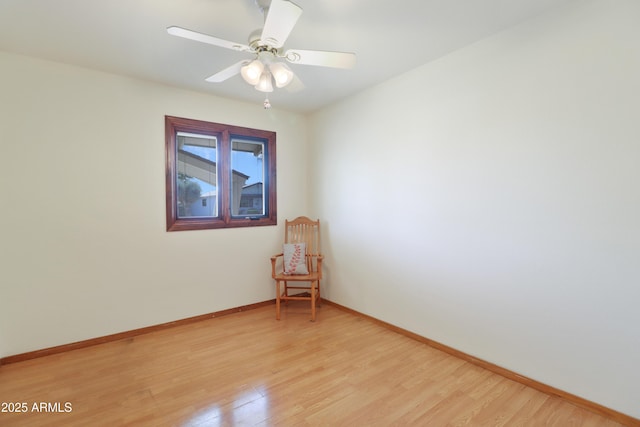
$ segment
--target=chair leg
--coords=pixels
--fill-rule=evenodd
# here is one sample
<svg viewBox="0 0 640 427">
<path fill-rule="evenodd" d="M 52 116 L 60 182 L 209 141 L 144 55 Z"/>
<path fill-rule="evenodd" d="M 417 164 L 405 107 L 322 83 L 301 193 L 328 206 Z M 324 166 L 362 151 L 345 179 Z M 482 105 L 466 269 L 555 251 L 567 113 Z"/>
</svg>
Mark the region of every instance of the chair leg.
<svg viewBox="0 0 640 427">
<path fill-rule="evenodd" d="M 316 316 L 316 298 L 317 282 L 313 282 L 311 288 L 311 309 L 312 313 L 311 320 L 313 322 L 315 322 Z"/>
<path fill-rule="evenodd" d="M 280 282 L 276 280 L 276 320 L 280 320 Z"/>
<path fill-rule="evenodd" d="M 289 296 L 288 283 L 287 281 L 284 281 L 284 289 L 283 294 L 285 297 Z M 288 305 L 288 299 L 285 298 L 284 303 L 287 307 Z"/>
</svg>

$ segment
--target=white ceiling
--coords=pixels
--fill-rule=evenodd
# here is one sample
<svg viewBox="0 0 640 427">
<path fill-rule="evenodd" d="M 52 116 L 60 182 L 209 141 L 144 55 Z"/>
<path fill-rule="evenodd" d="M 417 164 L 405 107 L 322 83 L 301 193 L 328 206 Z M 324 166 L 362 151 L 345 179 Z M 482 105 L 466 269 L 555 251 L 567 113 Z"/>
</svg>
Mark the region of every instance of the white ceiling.
<svg viewBox="0 0 640 427">
<path fill-rule="evenodd" d="M 217 95 L 261 104 L 264 96 L 237 76 L 222 83 L 208 83 L 203 79 L 251 55 L 167 35 L 166 27 L 174 25 L 209 34 L 223 39 L 246 44 L 249 33 L 262 26 L 263 16 L 253 0 L 0 0 L 0 50 L 24 54 L 135 77 Z M 306 86 L 302 91 L 294 92 L 278 89 L 268 96 L 274 107 L 301 112 L 310 112 L 463 47 L 571 0 L 294 0 L 304 11 L 283 48 L 289 48 L 356 52 L 358 60 L 354 70 L 345 70 L 297 65 L 290 66 Z"/>
</svg>

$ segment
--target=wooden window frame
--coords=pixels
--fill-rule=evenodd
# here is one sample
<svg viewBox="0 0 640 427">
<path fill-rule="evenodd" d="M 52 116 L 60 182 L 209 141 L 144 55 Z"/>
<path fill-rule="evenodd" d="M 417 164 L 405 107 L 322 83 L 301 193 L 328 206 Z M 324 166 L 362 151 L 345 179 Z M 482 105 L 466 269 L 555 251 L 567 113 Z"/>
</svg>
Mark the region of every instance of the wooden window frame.
<svg viewBox="0 0 640 427">
<path fill-rule="evenodd" d="M 166 231 L 178 231 L 277 225 L 276 163 L 276 136 L 275 132 L 170 116 L 165 116 L 166 184 Z M 217 160 L 218 190 L 218 217 L 209 217 L 181 218 L 178 214 L 177 191 L 176 177 L 177 173 L 177 163 L 176 136 L 178 132 L 182 132 L 209 135 L 214 135 L 219 139 Z M 265 215 L 247 217 L 231 215 L 231 141 L 233 137 L 245 137 L 260 140 L 265 143 L 264 163 L 265 167 L 265 177 L 263 185 L 265 200 Z"/>
</svg>

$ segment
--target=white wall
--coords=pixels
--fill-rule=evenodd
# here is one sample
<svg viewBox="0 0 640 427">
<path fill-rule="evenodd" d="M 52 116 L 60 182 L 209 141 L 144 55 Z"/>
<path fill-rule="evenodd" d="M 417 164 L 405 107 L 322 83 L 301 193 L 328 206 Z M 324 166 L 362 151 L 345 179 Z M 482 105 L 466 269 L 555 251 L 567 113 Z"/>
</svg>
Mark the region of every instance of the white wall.
<svg viewBox="0 0 640 427">
<path fill-rule="evenodd" d="M 300 159 L 306 156 L 306 118 L 274 109 L 265 112 L 258 97 L 255 104 L 246 104 L 113 75 L 8 54 L 0 53 L 0 160 L 0 223 L 3 227 L 0 242 L 0 357 L 35 350 L 268 300 L 275 296 L 268 257 L 277 251 L 283 235 L 282 226 L 166 233 L 165 228 L 164 115 L 170 115 L 277 131 L 278 219 L 306 214 L 306 168 Z"/>
<path fill-rule="evenodd" d="M 640 3 L 633 0 L 586 0 L 494 36 L 396 78 L 313 115 L 311 125 L 312 154 L 317 160 L 313 167 L 311 212 L 325 221 L 326 295 L 332 300 L 519 373 L 635 417 L 640 417 L 640 259 L 640 166 L 640 25 Z"/>
</svg>

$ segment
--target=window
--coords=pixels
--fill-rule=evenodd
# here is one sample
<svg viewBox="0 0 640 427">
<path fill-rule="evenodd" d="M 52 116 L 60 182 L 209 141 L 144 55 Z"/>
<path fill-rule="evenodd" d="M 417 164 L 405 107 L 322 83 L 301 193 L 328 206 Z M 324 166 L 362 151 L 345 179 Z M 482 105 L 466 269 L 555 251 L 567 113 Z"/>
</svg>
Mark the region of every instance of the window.
<svg viewBox="0 0 640 427">
<path fill-rule="evenodd" d="M 167 231 L 175 231 L 235 227 L 273 225 L 277 224 L 276 189 L 275 132 L 266 131 L 181 118 L 165 116 L 166 144 L 166 203 Z"/>
</svg>

